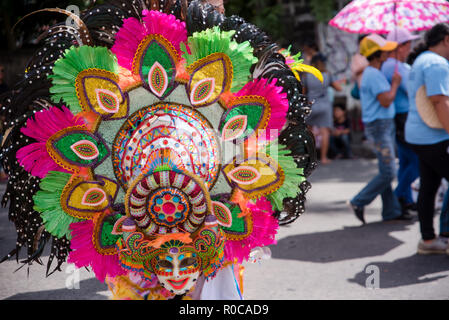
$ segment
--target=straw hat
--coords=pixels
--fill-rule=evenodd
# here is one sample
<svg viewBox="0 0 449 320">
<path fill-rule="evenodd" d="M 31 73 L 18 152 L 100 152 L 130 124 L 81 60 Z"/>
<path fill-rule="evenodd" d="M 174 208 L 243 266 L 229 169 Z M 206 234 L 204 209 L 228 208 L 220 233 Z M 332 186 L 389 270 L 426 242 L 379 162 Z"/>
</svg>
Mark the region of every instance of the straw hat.
<svg viewBox="0 0 449 320">
<path fill-rule="evenodd" d="M 421 86 L 418 90 L 415 99 L 416 104 L 418 112 L 425 124 L 432 128 L 437 129 L 442 129 L 443 127 L 441 123 L 438 118 L 437 114 L 433 105 L 426 93 L 425 86 Z"/>
</svg>

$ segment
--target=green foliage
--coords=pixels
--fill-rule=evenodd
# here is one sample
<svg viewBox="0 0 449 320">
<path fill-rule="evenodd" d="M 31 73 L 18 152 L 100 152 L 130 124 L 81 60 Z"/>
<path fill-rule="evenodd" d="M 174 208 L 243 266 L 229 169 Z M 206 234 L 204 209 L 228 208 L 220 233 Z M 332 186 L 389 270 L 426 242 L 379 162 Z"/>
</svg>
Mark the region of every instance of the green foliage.
<svg viewBox="0 0 449 320">
<path fill-rule="evenodd" d="M 225 2 L 226 16 L 237 15 L 243 18 L 247 21 L 255 25 L 268 34 L 271 38 L 279 40 L 282 39 L 285 34 L 284 25 L 282 22 L 283 15 L 284 13 L 280 1 L 272 0 L 230 0 Z"/>
<path fill-rule="evenodd" d="M 310 0 L 310 4 L 312 13 L 318 22 L 327 22 L 333 17 L 334 9 L 334 0 Z"/>
</svg>

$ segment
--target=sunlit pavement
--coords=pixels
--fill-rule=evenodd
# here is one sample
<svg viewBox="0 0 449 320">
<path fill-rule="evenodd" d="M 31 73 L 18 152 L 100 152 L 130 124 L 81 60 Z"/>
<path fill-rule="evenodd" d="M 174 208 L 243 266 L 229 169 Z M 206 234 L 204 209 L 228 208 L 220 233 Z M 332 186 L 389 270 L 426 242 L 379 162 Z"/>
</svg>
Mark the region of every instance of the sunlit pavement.
<svg viewBox="0 0 449 320">
<path fill-rule="evenodd" d="M 278 242 L 276 246 L 272 246 L 272 259 L 253 264 L 246 264 L 246 272 L 244 292 L 246 299 L 273 299 L 277 300 L 296 299 L 449 299 L 449 257 L 445 255 L 421 256 L 416 254 L 417 244 L 419 240 L 419 224 L 416 217 L 412 222 L 382 222 L 380 213 L 381 205 L 380 196 L 365 209 L 366 226 L 362 226 L 345 202 L 354 196 L 376 172 L 376 160 L 337 160 L 326 166 L 319 166 L 310 178 L 312 188 L 307 195 L 306 213 L 292 224 L 281 228 L 277 238 Z M 434 227 L 438 230 L 438 215 Z"/>
<path fill-rule="evenodd" d="M 280 228 L 276 246 L 271 246 L 272 258 L 255 263 L 245 263 L 244 284 L 244 296 L 246 300 L 261 299 L 274 300 L 309 299 L 449 299 L 449 257 L 444 255 L 438 256 L 417 256 L 416 251 L 419 234 L 419 225 L 416 219 L 411 222 L 382 222 L 380 212 L 381 202 L 378 198 L 365 210 L 367 224 L 363 227 L 344 203 L 359 191 L 376 172 L 376 162 L 372 160 L 337 160 L 326 166 L 319 166 L 310 178 L 312 188 L 307 195 L 306 212 L 293 224 Z M 45 279 L 45 267 L 34 263 L 30 268 L 28 278 L 26 267 L 14 272 L 20 266 L 13 260 L 0 264 L 0 299 L 108 299 L 107 285 L 96 280 L 92 273 L 82 268 L 77 274 L 71 265 L 63 264 L 62 270 Z M 15 246 L 15 233 L 12 223 L 8 221 L 6 210 L 2 209 L 0 216 L 0 257 L 4 256 Z M 438 231 L 438 216 L 435 216 L 435 227 Z"/>
</svg>

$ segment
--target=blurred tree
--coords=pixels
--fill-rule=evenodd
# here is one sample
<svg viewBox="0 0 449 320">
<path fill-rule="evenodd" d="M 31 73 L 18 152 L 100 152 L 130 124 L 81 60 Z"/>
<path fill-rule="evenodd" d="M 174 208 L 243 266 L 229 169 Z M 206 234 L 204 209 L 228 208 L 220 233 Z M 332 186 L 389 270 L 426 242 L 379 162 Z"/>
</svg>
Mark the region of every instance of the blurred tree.
<svg viewBox="0 0 449 320">
<path fill-rule="evenodd" d="M 312 13 L 317 21 L 320 22 L 324 22 L 326 23 L 333 17 L 336 5 L 336 1 L 334 0 L 310 0 L 310 4 L 312 11 Z"/>
<path fill-rule="evenodd" d="M 284 14 L 281 0 L 229 0 L 225 2 L 226 16 L 237 15 L 243 17 L 248 22 L 254 24 L 273 38 L 281 42 L 284 37 L 284 25 L 281 21 Z"/>
</svg>

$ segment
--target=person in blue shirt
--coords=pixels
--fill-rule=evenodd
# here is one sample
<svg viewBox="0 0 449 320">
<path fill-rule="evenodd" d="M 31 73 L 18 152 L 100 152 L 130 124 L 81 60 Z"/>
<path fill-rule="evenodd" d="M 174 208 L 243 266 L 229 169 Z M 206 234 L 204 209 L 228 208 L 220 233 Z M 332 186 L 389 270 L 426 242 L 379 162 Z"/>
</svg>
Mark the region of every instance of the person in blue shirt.
<svg viewBox="0 0 449 320">
<path fill-rule="evenodd" d="M 379 173 L 368 182 L 368 183 L 349 203 L 358 219 L 365 224 L 364 207 L 369 204 L 380 194 L 382 201 L 382 217 L 383 221 L 411 219 L 402 214 L 399 202 L 392 189 L 392 182 L 396 175 L 395 154 L 395 126 L 394 122 L 395 110 L 393 102 L 401 82 L 401 75 L 395 71 L 390 84 L 385 76 L 380 70 L 382 63 L 386 60 L 388 52 L 397 48 L 397 42 L 386 41 L 383 37 L 376 34 L 371 34 L 363 39 L 360 43 L 360 53 L 368 58 L 369 64 L 363 72 L 360 88 L 360 98 L 362 109 L 362 119 L 367 139 L 373 143 L 378 162 Z"/>
<path fill-rule="evenodd" d="M 409 108 L 409 102 L 407 90 L 410 69 L 411 67 L 405 62 L 410 53 L 412 41 L 420 37 L 413 35 L 406 29 L 398 27 L 387 35 L 387 40 L 397 42 L 398 46 L 394 51 L 390 52 L 388 59 L 382 65 L 381 70 L 391 84 L 392 76 L 396 70 L 401 75 L 402 80 L 394 99 L 397 154 L 399 161 L 399 166 L 397 174 L 398 184 L 394 191 L 401 205 L 402 212 L 407 215 L 409 209 L 416 209 L 416 205 L 413 200 L 412 195 L 411 185 L 419 176 L 419 161 L 417 156 L 407 144 L 404 135 L 404 130 Z"/>
<path fill-rule="evenodd" d="M 447 241 L 441 237 L 436 237 L 433 225 L 435 204 L 435 197 L 443 177 L 449 181 L 449 60 L 449 24 L 441 23 L 436 25 L 425 34 L 423 46 L 419 46 L 416 53 L 417 57 L 411 68 L 408 89 L 410 108 L 405 127 L 405 139 L 418 156 L 420 165 L 420 186 L 417 203 L 418 215 L 420 225 L 421 239 L 418 244 L 418 253 L 422 254 L 437 253 L 447 253 Z M 425 116 L 428 112 L 420 109 L 424 106 L 435 112 L 438 123 L 432 122 Z"/>
</svg>

